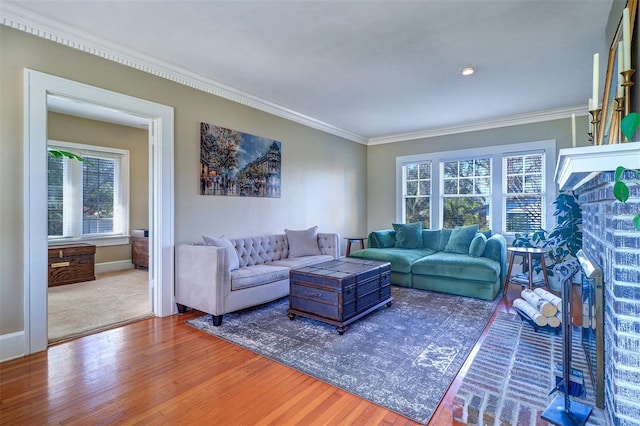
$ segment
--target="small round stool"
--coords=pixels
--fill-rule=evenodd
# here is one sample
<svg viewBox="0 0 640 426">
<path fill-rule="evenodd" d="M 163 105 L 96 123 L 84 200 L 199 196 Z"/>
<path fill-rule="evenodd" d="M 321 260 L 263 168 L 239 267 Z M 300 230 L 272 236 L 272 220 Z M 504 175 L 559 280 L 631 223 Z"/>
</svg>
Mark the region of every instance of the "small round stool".
<svg viewBox="0 0 640 426">
<path fill-rule="evenodd" d="M 533 259 L 539 259 L 540 261 L 543 274 L 543 281 L 547 290 L 550 291 L 550 290 L 546 266 L 544 258 L 549 249 L 544 248 L 509 247 L 507 250 L 509 254 L 509 260 L 508 267 L 503 290 L 503 296 L 506 300 L 506 295 L 509 284 L 517 284 L 521 286 L 524 284 L 519 281 L 512 281 L 511 273 L 515 257 L 518 256 L 522 258 L 528 268 L 528 283 L 529 289 L 533 290 L 534 285 L 533 276 Z"/>
</svg>

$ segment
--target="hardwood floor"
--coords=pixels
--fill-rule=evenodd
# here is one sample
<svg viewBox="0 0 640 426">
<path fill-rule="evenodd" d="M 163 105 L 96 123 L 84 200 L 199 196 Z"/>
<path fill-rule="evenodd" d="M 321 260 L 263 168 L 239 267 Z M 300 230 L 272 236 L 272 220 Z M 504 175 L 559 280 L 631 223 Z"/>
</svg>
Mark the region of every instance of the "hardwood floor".
<svg viewBox="0 0 640 426">
<path fill-rule="evenodd" d="M 198 331 L 184 324 L 185 319 L 200 315 L 198 311 L 181 315 L 150 319 L 50 347 L 47 351 L 0 364 L 0 424 L 68 424 L 72 425 L 107 424 L 281 425 L 413 425 L 417 424 L 393 412 L 241 348 Z M 479 345 L 474 350 L 442 401 L 429 424 L 438 426 L 452 424 L 451 404 L 457 389 Z M 501 300 L 495 312 L 510 310 Z M 509 290 L 509 301 L 516 297 L 518 288 Z"/>
</svg>

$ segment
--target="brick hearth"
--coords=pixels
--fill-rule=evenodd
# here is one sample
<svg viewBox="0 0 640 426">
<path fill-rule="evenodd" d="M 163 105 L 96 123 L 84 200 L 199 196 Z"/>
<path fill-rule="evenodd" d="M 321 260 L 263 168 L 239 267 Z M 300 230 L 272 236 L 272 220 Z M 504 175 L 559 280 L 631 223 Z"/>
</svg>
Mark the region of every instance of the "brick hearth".
<svg viewBox="0 0 640 426">
<path fill-rule="evenodd" d="M 453 403 L 453 416 L 456 421 L 471 425 L 523 425 L 543 425 L 548 423 L 540 419 L 540 415 L 557 394 L 547 395 L 555 385 L 554 366 L 562 363 L 562 337 L 546 331 L 535 332 L 529 324 L 522 322 L 516 314 L 499 312 L 461 384 Z M 575 328 L 573 336 L 572 366 L 584 372 L 587 391 L 587 397 L 571 399 L 594 408 L 587 425 L 606 425 L 604 411 L 595 408 L 595 399 L 580 339 L 579 329 Z"/>
</svg>

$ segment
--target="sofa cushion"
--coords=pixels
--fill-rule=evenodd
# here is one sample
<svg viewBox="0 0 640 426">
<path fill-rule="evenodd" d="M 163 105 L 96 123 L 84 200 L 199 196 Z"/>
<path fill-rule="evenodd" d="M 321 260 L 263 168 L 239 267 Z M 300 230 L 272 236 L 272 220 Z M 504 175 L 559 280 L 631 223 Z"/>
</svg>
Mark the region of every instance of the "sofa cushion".
<svg viewBox="0 0 640 426">
<path fill-rule="evenodd" d="M 478 230 L 478 224 L 474 225 L 463 226 L 454 228 L 447 244 L 444 251 L 452 253 L 465 254 L 469 254 L 469 248 Z"/>
<path fill-rule="evenodd" d="M 335 259 L 330 255 L 317 255 L 315 256 L 307 256 L 291 258 L 282 259 L 271 262 L 266 263 L 267 265 L 280 266 L 286 267 L 291 269 L 298 268 L 315 264 Z"/>
<path fill-rule="evenodd" d="M 469 255 L 475 257 L 479 257 L 483 255 L 485 250 L 487 239 L 484 233 L 478 232 L 472 241 L 469 247 Z"/>
<path fill-rule="evenodd" d="M 443 252 L 437 252 L 414 263 L 411 269 L 413 274 L 426 275 L 481 281 L 494 282 L 500 278 L 500 273 L 501 267 L 499 262 L 483 257 L 472 257 L 467 254 L 463 254 Z"/>
<path fill-rule="evenodd" d="M 244 267 L 231 272 L 230 276 L 231 280 L 231 291 L 263 285 L 287 279 L 289 278 L 289 268 L 281 266 L 262 264 L 258 264 L 252 266 Z"/>
<path fill-rule="evenodd" d="M 439 239 L 437 251 L 443 251 L 445 248 L 448 242 L 452 232 L 452 229 L 449 229 L 443 228 L 440 233 L 440 237 Z"/>
<path fill-rule="evenodd" d="M 313 255 L 320 255 L 322 254 L 319 248 L 317 238 L 317 231 L 318 227 L 315 226 L 305 230 L 293 230 L 285 229 L 289 246 L 289 257 L 297 257 Z"/>
<path fill-rule="evenodd" d="M 237 252 L 232 242 L 226 237 L 224 235 L 219 238 L 206 236 L 203 235 L 203 239 L 205 243 L 205 245 L 218 247 L 225 248 L 229 262 L 229 270 L 231 271 L 235 270 L 239 268 L 239 260 Z"/>
<path fill-rule="evenodd" d="M 412 249 L 422 248 L 422 223 L 418 222 L 419 223 L 401 224 L 393 223 L 392 225 L 395 231 L 395 237 L 396 241 L 395 248 Z"/>
<path fill-rule="evenodd" d="M 396 239 L 395 234 L 397 233 L 393 230 L 389 229 L 387 230 L 373 231 L 372 236 L 375 242 L 375 247 L 380 248 L 386 248 L 395 247 Z"/>
<path fill-rule="evenodd" d="M 439 245 L 441 230 L 422 229 L 422 247 L 434 250 L 439 250 Z"/>
<path fill-rule="evenodd" d="M 359 250 L 350 254 L 349 257 L 361 258 L 362 259 L 385 261 L 390 262 L 392 272 L 410 273 L 413 262 L 425 256 L 433 254 L 433 250 L 423 248 L 419 249 L 411 249 L 389 248 L 384 249 L 366 248 L 368 249 Z"/>
</svg>

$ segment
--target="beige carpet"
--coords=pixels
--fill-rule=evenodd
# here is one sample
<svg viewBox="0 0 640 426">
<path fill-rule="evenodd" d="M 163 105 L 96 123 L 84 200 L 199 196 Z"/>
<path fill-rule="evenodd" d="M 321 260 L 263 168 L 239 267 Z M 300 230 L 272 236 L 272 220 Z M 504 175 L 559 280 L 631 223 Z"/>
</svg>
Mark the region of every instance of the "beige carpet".
<svg viewBox="0 0 640 426">
<path fill-rule="evenodd" d="M 153 316 L 149 302 L 148 277 L 148 270 L 129 270 L 110 272 L 96 275 L 96 280 L 87 282 L 52 287 L 48 288 L 48 339 L 50 344 L 91 334 L 145 318 Z"/>
</svg>

